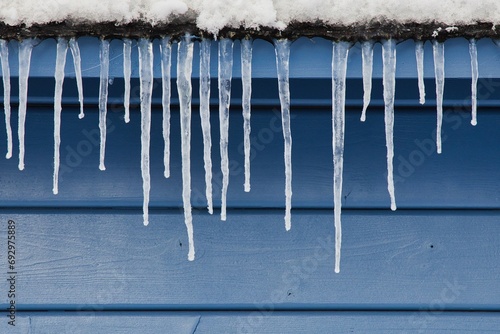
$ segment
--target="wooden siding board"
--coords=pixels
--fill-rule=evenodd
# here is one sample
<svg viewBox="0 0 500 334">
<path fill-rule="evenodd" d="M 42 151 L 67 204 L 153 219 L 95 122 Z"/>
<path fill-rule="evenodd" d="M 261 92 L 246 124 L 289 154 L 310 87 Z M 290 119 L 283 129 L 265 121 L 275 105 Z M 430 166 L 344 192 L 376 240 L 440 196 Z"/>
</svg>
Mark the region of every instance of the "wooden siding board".
<svg viewBox="0 0 500 334">
<path fill-rule="evenodd" d="M 218 216 L 195 212 L 194 224 L 197 259 L 193 262 L 187 261 L 187 240 L 182 215 L 177 212 L 153 212 L 150 225 L 143 228 L 140 212 L 109 210 L 75 212 L 71 210 L 2 210 L 1 220 L 14 219 L 17 225 L 18 309 L 112 309 L 227 309 L 252 308 L 269 302 L 282 309 L 396 309 L 443 308 L 451 310 L 500 310 L 499 268 L 500 252 L 500 228 L 497 211 L 404 211 L 392 213 L 385 211 L 345 211 L 343 217 L 342 272 L 337 276 L 333 271 L 334 244 L 332 211 L 294 210 L 292 231 L 285 233 L 282 210 L 230 210 L 227 222 L 220 222 Z M 0 272 L 7 272 L 5 254 L 0 256 Z M 2 224 L 1 239 L 6 239 L 6 224 Z M 1 291 L 7 291 L 7 280 L 0 282 Z M 4 299 L 0 307 L 6 307 Z"/>
<path fill-rule="evenodd" d="M 99 152 L 98 117 L 96 109 L 88 108 L 84 120 L 77 120 L 78 108 L 70 107 L 63 109 L 60 182 L 59 196 L 52 195 L 53 151 L 53 124 L 48 107 L 32 107 L 27 114 L 26 169 L 22 172 L 17 169 L 17 144 L 12 160 L 0 159 L 0 205 L 4 207 L 34 206 L 45 207 L 140 207 L 142 203 L 142 183 L 140 167 L 140 125 L 139 114 L 133 110 L 130 124 L 124 123 L 122 110 L 108 113 L 109 124 L 106 153 L 107 171 L 98 170 Z M 443 155 L 436 154 L 434 143 L 435 114 L 431 107 L 421 110 L 400 107 L 395 114 L 395 157 L 394 162 L 396 197 L 399 208 L 500 208 L 500 154 L 499 150 L 500 134 L 496 127 L 500 122 L 500 110 L 479 111 L 479 123 L 475 128 L 470 125 L 469 113 L 445 113 L 443 129 Z M 241 115 L 236 106 L 231 117 L 229 151 L 231 166 L 228 200 L 228 206 L 243 208 L 284 207 L 284 182 L 283 145 L 279 112 L 268 107 L 253 108 L 252 122 L 254 142 L 251 169 L 252 192 L 243 192 L 243 128 Z M 333 208 L 333 168 L 331 142 L 331 111 L 326 108 L 309 109 L 302 107 L 293 109 L 292 131 L 293 135 L 293 193 L 292 204 L 294 208 Z M 383 115 L 381 108 L 370 108 L 366 123 L 359 122 L 359 109 L 350 107 L 347 114 L 344 174 L 344 208 L 389 208 L 385 174 L 387 170 Z M 163 143 L 161 127 L 161 108 L 154 106 L 151 147 L 151 207 L 175 208 L 182 205 L 182 186 L 180 154 L 179 114 L 174 108 L 172 116 L 171 176 L 168 180 L 163 177 Z M 205 207 L 205 186 L 203 162 L 203 149 L 199 116 L 193 114 L 192 160 L 192 205 L 201 208 Z M 221 182 L 218 136 L 218 121 L 212 123 L 213 146 L 214 204 L 219 207 Z M 5 143 L 5 133 L 0 131 L 0 143 Z M 13 120 L 13 129 L 17 127 L 17 120 Z M 216 121 L 215 111 L 212 116 Z"/>
<path fill-rule="evenodd" d="M 0 324 L 0 328 L 9 333 L 28 333 L 32 334 L 51 333 L 107 334 L 116 333 L 187 333 L 334 333 L 364 333 L 368 332 L 401 333 L 417 332 L 422 333 L 496 333 L 500 327 L 500 317 L 498 313 L 476 312 L 472 313 L 462 312 L 431 313 L 425 312 L 273 312 L 263 313 L 256 311 L 250 312 L 116 312 L 94 313 L 90 312 L 66 313 L 54 312 L 46 314 L 40 313 L 18 313 L 16 328 L 8 327 L 4 321 Z"/>
</svg>

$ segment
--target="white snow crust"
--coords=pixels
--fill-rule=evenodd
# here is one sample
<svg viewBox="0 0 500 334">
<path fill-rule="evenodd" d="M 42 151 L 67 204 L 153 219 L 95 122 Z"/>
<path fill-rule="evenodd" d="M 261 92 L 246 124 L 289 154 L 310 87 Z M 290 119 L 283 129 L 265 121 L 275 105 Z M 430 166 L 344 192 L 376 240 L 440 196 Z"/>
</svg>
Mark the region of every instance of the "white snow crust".
<svg viewBox="0 0 500 334">
<path fill-rule="evenodd" d="M 12 0 L 0 2 L 0 21 L 10 25 L 44 23 L 68 20 L 75 22 L 98 22 L 113 21 L 124 23 L 140 20 L 154 25 L 180 21 L 194 21 L 200 28 L 216 34 L 223 27 L 241 27 L 249 28 L 268 27 L 283 28 L 292 21 L 307 22 L 323 21 L 328 24 L 347 24 L 368 22 L 374 20 L 395 20 L 401 22 L 415 22 L 422 23 L 434 21 L 449 25 L 468 24 L 483 21 L 496 23 L 500 22 L 500 3 L 496 0 L 480 0 L 476 1 L 448 0 L 435 1 L 429 0 L 412 1 L 392 0 L 261 0 L 248 1 L 238 0 L 233 1 L 221 0 L 88 0 L 84 1 L 64 0 Z"/>
</svg>

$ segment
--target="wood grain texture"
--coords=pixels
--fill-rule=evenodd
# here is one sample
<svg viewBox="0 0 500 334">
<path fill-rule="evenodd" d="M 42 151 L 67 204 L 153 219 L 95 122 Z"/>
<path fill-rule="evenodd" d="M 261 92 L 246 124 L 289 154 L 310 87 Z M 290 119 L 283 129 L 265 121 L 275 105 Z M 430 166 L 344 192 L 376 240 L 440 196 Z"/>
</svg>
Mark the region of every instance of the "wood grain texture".
<svg viewBox="0 0 500 334">
<path fill-rule="evenodd" d="M 343 240 L 341 274 L 333 273 L 334 247 L 332 211 L 294 210 L 292 218 L 292 231 L 285 233 L 282 210 L 249 210 L 228 212 L 228 223 L 204 212 L 195 212 L 194 225 L 197 259 L 193 262 L 187 261 L 187 238 L 181 212 L 152 212 L 150 227 L 143 227 L 140 212 L 113 210 L 82 211 L 66 210 L 5 210 L 1 212 L 2 230 L 1 239 L 6 240 L 6 219 L 16 220 L 18 310 L 65 309 L 80 310 L 253 309 L 259 306 L 280 309 L 379 309 L 498 310 L 500 297 L 498 286 L 500 250 L 500 228 L 497 211 L 404 211 L 393 213 L 385 211 L 346 211 L 343 216 Z M 0 272 L 7 272 L 4 254 L 0 258 Z M 1 281 L 0 290 L 7 291 L 7 282 Z"/>
</svg>

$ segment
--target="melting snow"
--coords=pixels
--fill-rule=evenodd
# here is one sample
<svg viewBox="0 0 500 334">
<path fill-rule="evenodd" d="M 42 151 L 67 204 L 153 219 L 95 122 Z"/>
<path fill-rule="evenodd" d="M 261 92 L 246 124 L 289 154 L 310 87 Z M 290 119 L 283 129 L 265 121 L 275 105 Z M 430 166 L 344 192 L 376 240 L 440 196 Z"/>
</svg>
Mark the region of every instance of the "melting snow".
<svg viewBox="0 0 500 334">
<path fill-rule="evenodd" d="M 131 68 L 131 58 L 132 40 L 125 38 L 123 41 L 123 63 L 124 85 L 124 113 L 125 111 L 124 119 L 126 123 L 130 123 L 130 90 Z"/>
<path fill-rule="evenodd" d="M 364 41 L 361 43 L 362 51 L 362 58 L 363 66 L 362 64 L 364 94 L 363 101 L 363 108 L 361 117 L 361 121 L 364 122 L 366 119 L 366 111 L 369 105 L 371 98 L 372 81 L 373 63 L 373 51 L 374 41 Z"/>
<path fill-rule="evenodd" d="M 212 145 L 210 119 L 210 53 L 211 41 L 207 39 L 203 39 L 200 44 L 200 115 L 202 128 L 204 147 L 204 166 L 205 172 L 206 194 L 208 213 L 213 214 L 212 183 L 212 170 L 211 149 Z"/>
<path fill-rule="evenodd" d="M 333 43 L 332 64 L 332 138 L 334 171 L 334 210 L 335 232 L 335 272 L 340 273 L 340 261 L 342 236 L 341 219 L 342 189 L 343 177 L 344 134 L 345 132 L 345 101 L 347 61 L 350 45 L 350 43 L 345 42 Z"/>
<path fill-rule="evenodd" d="M 60 147 L 61 139 L 60 135 L 62 104 L 62 94 L 64 78 L 64 71 L 68 46 L 68 41 L 63 38 L 58 38 L 57 45 L 55 76 L 55 85 L 54 108 L 54 164 L 53 187 L 53 193 L 58 195 L 58 184 L 60 160 Z"/>
<path fill-rule="evenodd" d="M 100 76 L 99 99 L 99 117 L 100 139 L 100 158 L 99 169 L 103 171 L 105 170 L 105 166 L 104 162 L 105 156 L 106 130 L 107 131 L 106 123 L 107 109 L 108 90 L 109 76 L 109 40 L 102 39 L 100 47 Z"/>
<path fill-rule="evenodd" d="M 9 159 L 12 157 L 12 148 L 13 144 L 12 141 L 11 116 L 10 96 L 11 92 L 10 77 L 9 58 L 8 45 L 6 40 L 0 40 L 0 55 L 2 71 L 3 82 L 4 90 L 4 102 L 3 100 L 4 107 L 5 119 L 7 138 L 7 149 L 6 158 Z"/>
<path fill-rule="evenodd" d="M 292 163 L 291 158 L 292 142 L 290 118 L 290 102 L 289 79 L 289 63 L 290 49 L 291 41 L 284 39 L 274 40 L 276 57 L 278 82 L 280 100 L 281 104 L 282 124 L 284 143 L 285 179 L 285 198 L 286 202 L 285 215 L 285 228 L 287 231 L 291 229 L 291 209 L 292 187 Z"/>
<path fill-rule="evenodd" d="M 220 134 L 220 144 L 221 168 L 223 179 L 221 199 L 221 220 L 226 221 L 227 192 L 229 181 L 229 170 L 228 147 L 229 121 L 229 112 L 232 74 L 233 58 L 233 41 L 230 39 L 223 39 L 219 42 L 218 55 L 219 81 L 219 112 Z"/>
<path fill-rule="evenodd" d="M 181 117 L 180 123 L 181 133 L 182 172 L 183 188 L 182 194 L 184 206 L 185 223 L 187 230 L 189 243 L 188 260 L 193 261 L 195 257 L 191 201 L 190 203 L 191 187 L 190 158 L 191 122 L 191 103 L 192 91 L 191 80 L 193 53 L 193 42 L 190 36 L 186 36 L 179 42 L 178 49 L 177 85 L 179 96 L 180 111 Z"/>
<path fill-rule="evenodd" d="M 417 67 L 418 79 L 418 85 L 420 98 L 419 101 L 420 104 L 425 104 L 425 94 L 424 71 L 424 42 L 422 41 L 416 41 L 415 44 L 415 50 Z"/>
<path fill-rule="evenodd" d="M 479 73 L 478 72 L 477 48 L 476 39 L 471 39 L 469 44 L 469 48 L 471 60 L 471 66 L 472 80 L 471 89 L 472 115 L 471 124 L 475 126 L 477 123 L 477 85 Z"/>
<path fill-rule="evenodd" d="M 69 46 L 72 54 L 73 59 L 76 78 L 79 98 L 80 108 L 80 113 L 78 116 L 81 120 L 84 116 L 83 91 L 83 87 L 81 67 L 81 59 L 79 47 L 76 38 L 71 38 L 69 42 Z"/>
<path fill-rule="evenodd" d="M 382 55 L 383 61 L 383 80 L 384 92 L 385 114 L 385 125 L 387 154 L 387 178 L 388 190 L 391 202 L 391 210 L 396 210 L 395 191 L 394 187 L 393 170 L 394 146 L 394 111 L 395 89 L 396 56 L 396 42 L 392 39 L 382 41 L 383 51 Z"/>
<path fill-rule="evenodd" d="M 171 45 L 169 37 L 163 37 L 160 44 L 161 61 L 162 83 L 162 101 L 163 115 L 162 130 L 164 142 L 164 178 L 170 178 L 170 109 L 171 87 Z"/>
<path fill-rule="evenodd" d="M 141 96 L 141 168 L 143 183 L 143 222 L 146 227 L 149 223 L 148 208 L 149 203 L 150 181 L 150 142 L 151 120 L 151 106 L 153 79 L 153 54 L 151 41 L 147 39 L 141 38 L 138 43 L 139 51 L 140 94 Z"/>
<path fill-rule="evenodd" d="M 19 148 L 19 162 L 18 166 L 19 170 L 24 170 L 25 138 L 24 139 L 25 131 L 25 125 L 27 105 L 28 81 L 32 50 L 35 43 L 34 39 L 26 39 L 19 43 L 19 109 L 18 113 L 19 121 L 18 126 Z"/>
<path fill-rule="evenodd" d="M 442 151 L 442 143 L 441 132 L 443 117 L 443 108 L 444 80 L 444 44 L 435 40 L 433 42 L 433 47 L 434 67 L 435 71 L 436 91 L 437 117 L 437 136 L 436 140 L 437 148 L 437 152 L 439 155 Z"/>
</svg>

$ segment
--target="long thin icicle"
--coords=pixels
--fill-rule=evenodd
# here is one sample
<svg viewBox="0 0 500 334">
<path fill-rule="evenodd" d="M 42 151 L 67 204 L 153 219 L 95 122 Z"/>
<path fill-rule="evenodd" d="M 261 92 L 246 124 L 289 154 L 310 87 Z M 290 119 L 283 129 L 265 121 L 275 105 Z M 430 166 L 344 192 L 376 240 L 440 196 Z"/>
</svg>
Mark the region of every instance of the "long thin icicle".
<svg viewBox="0 0 500 334">
<path fill-rule="evenodd" d="M 212 183 L 212 169 L 211 150 L 212 142 L 211 137 L 210 114 L 210 59 L 211 41 L 208 39 L 203 39 L 200 43 L 200 86 L 199 90 L 200 100 L 200 114 L 204 146 L 204 164 L 205 172 L 206 194 L 208 212 L 213 215 Z"/>
<path fill-rule="evenodd" d="M 162 85 L 162 101 L 163 115 L 162 130 L 164 142 L 164 177 L 169 179 L 170 175 L 170 119 L 171 113 L 170 109 L 171 89 L 171 44 L 170 37 L 165 37 L 161 39 L 160 47 L 161 59 Z"/>
<path fill-rule="evenodd" d="M 477 84 L 479 75 L 478 70 L 477 49 L 476 40 L 471 38 L 469 45 L 469 50 L 471 58 L 471 69 L 472 75 L 471 92 L 472 112 L 472 116 L 471 123 L 473 126 L 477 125 Z"/>
<path fill-rule="evenodd" d="M 35 43 L 34 39 L 29 38 L 19 42 L 19 111 L 18 118 L 19 116 L 18 126 L 19 148 L 19 162 L 18 166 L 19 170 L 24 170 L 25 140 L 25 125 L 27 106 L 28 82 L 32 50 Z"/>
<path fill-rule="evenodd" d="M 285 227 L 287 231 L 291 229 L 291 210 L 292 188 L 292 162 L 291 157 L 292 141 L 290 121 L 290 102 L 289 79 L 289 59 L 291 42 L 286 39 L 280 39 L 274 41 L 276 57 L 279 92 L 281 105 L 282 123 L 284 142 L 285 177 L 285 194 L 286 200 L 285 223 Z"/>
<path fill-rule="evenodd" d="M 54 163 L 53 186 L 53 193 L 58 195 L 58 184 L 60 160 L 60 147 L 61 139 L 60 134 L 61 122 L 62 100 L 62 96 L 64 77 L 65 73 L 64 72 L 68 45 L 68 41 L 64 38 L 57 38 L 57 46 L 55 76 L 54 114 Z"/>
<path fill-rule="evenodd" d="M 360 119 L 363 123 L 366 119 L 366 111 L 369 105 L 371 98 L 372 83 L 373 61 L 373 52 L 374 42 L 370 40 L 371 41 L 364 41 L 361 43 L 362 51 L 362 61 L 363 67 L 362 71 L 363 75 L 363 85 L 364 89 L 363 106 L 362 114 Z"/>
<path fill-rule="evenodd" d="M 233 40 L 226 38 L 219 40 L 218 57 L 218 74 L 219 96 L 219 111 L 220 133 L 220 142 L 221 168 L 223 180 L 221 199 L 221 220 L 226 221 L 226 208 L 227 192 L 229 180 L 228 138 L 229 128 L 229 113 L 233 59 Z"/>
<path fill-rule="evenodd" d="M 436 136 L 437 152 L 439 155 L 442 151 L 442 143 L 441 136 L 443 116 L 443 105 L 444 83 L 445 78 L 444 67 L 444 43 L 438 42 L 437 40 L 433 40 L 433 53 L 435 74 L 436 88 L 437 119 L 437 127 Z"/>
<path fill-rule="evenodd" d="M 419 96 L 419 103 L 421 104 L 425 104 L 425 94 L 424 71 L 424 41 L 418 39 L 415 43 L 415 50 L 417 69 L 418 80 Z"/>
<path fill-rule="evenodd" d="M 251 124 L 250 122 L 251 118 L 251 101 L 252 55 L 252 40 L 248 39 L 243 39 L 241 42 L 241 64 L 242 86 L 242 109 L 244 124 L 244 150 L 245 160 L 244 164 L 245 168 L 245 174 L 244 191 L 249 192 L 251 188 L 250 181 L 250 151 L 251 142 L 250 144 Z"/>
<path fill-rule="evenodd" d="M 132 41 L 127 38 L 123 38 L 123 62 L 124 84 L 124 120 L 126 123 L 130 123 L 130 91 L 131 69 L 131 57 Z"/>
<path fill-rule="evenodd" d="M 4 90 L 4 100 L 3 102 L 4 106 L 5 120 L 7 139 L 7 149 L 6 158 L 9 159 L 12 157 L 12 152 L 13 142 L 12 138 L 11 117 L 11 106 L 10 102 L 11 94 L 10 71 L 9 62 L 8 42 L 0 38 L 0 55 L 2 70 L 2 74 Z"/>
<path fill-rule="evenodd" d="M 106 134 L 106 125 L 107 105 L 108 93 L 109 71 L 109 40 L 102 39 L 100 45 L 100 76 L 99 99 L 99 117 L 100 139 L 100 158 L 99 169 L 103 171 L 106 169 L 104 164 L 105 156 Z"/>
<path fill-rule="evenodd" d="M 143 222 L 146 227 L 149 223 L 149 216 L 148 212 L 150 189 L 150 141 L 151 119 L 151 104 L 152 96 L 153 74 L 153 57 L 152 42 L 144 38 L 140 38 L 138 43 L 139 53 L 140 88 L 141 102 L 141 168 L 143 184 Z"/>
<path fill-rule="evenodd" d="M 192 88 L 191 81 L 193 54 L 193 43 L 190 36 L 186 36 L 178 43 L 177 78 L 177 84 L 179 99 L 180 110 L 181 142 L 182 168 L 183 192 L 184 216 L 188 235 L 189 245 L 188 260 L 192 262 L 195 258 L 195 253 L 193 233 L 192 212 L 190 197 L 191 191 L 190 156 L 191 124 L 191 106 Z"/>
<path fill-rule="evenodd" d="M 350 45 L 348 42 L 333 42 L 332 65 L 332 136 L 334 171 L 334 209 L 335 231 L 335 272 L 339 274 L 340 270 L 341 244 L 342 238 L 341 216 L 342 194 L 343 172 L 343 164 L 345 125 L 345 89 L 346 79 L 347 61 Z"/>
<path fill-rule="evenodd" d="M 383 79 L 384 93 L 385 115 L 385 125 L 387 154 L 387 176 L 388 190 L 391 202 L 391 210 L 396 210 L 395 191 L 393 173 L 394 143 L 394 111 L 395 89 L 396 56 L 396 42 L 392 39 L 382 41 L 383 53 Z"/>
<path fill-rule="evenodd" d="M 78 116 L 80 119 L 84 118 L 84 106 L 83 102 L 84 100 L 83 89 L 82 76 L 81 65 L 81 61 L 80 50 L 76 38 L 72 37 L 69 42 L 69 46 L 72 54 L 74 65 L 76 79 L 79 98 L 80 108 L 80 112 Z"/>
</svg>

